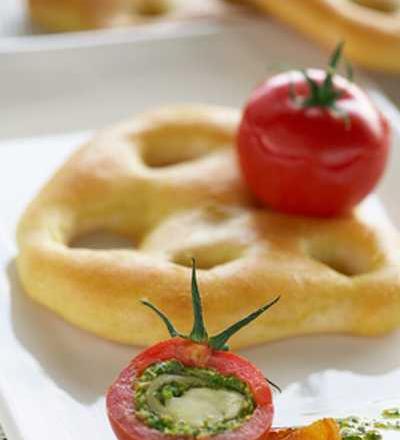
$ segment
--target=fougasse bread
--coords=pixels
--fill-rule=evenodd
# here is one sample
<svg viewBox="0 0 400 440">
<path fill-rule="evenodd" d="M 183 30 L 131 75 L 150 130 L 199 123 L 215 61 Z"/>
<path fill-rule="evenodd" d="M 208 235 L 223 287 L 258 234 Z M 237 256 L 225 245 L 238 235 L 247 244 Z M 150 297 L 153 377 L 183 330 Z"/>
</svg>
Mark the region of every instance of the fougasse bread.
<svg viewBox="0 0 400 440">
<path fill-rule="evenodd" d="M 333 47 L 341 40 L 346 42 L 346 55 L 356 62 L 373 69 L 395 72 L 400 72 L 400 0 L 286 0 L 282 1 L 260 0 L 244 0 L 244 2 L 258 6 L 261 10 L 276 17 L 324 44 Z"/>
<path fill-rule="evenodd" d="M 67 0 L 28 0 L 29 9 L 32 20 L 35 24 L 49 31 L 57 32 L 76 31 L 121 25 L 130 25 L 136 23 L 142 23 L 153 17 L 166 14 L 173 10 L 178 0 Z"/>
<path fill-rule="evenodd" d="M 400 237 L 374 198 L 345 217 L 322 219 L 285 215 L 257 206 L 245 187 L 239 174 L 234 145 L 240 112 L 235 109 L 200 105 L 182 105 L 151 111 L 98 133 L 87 143 L 77 150 L 43 188 L 23 214 L 17 231 L 19 251 L 17 262 L 20 278 L 27 294 L 71 323 L 109 340 L 143 346 L 165 338 L 166 332 L 161 322 L 140 304 L 140 299 L 145 298 L 159 306 L 183 330 L 188 331 L 193 317 L 185 312 L 190 305 L 188 280 L 192 257 L 196 260 L 208 327 L 213 333 L 280 294 L 281 299 L 272 312 L 259 318 L 232 339 L 232 347 L 241 347 L 302 334 L 325 333 L 344 333 L 369 336 L 391 331 L 400 324 Z M 109 231 L 129 238 L 133 246 L 128 249 L 87 249 L 72 246 L 78 238 L 96 231 Z"/>
<path fill-rule="evenodd" d="M 54 32 L 80 31 L 90 29 L 117 27 L 131 27 L 171 22 L 177 23 L 197 18 L 228 16 L 235 12 L 238 7 L 234 5 L 230 5 L 218 0 L 27 0 L 30 14 L 33 23 L 43 29 Z"/>
</svg>

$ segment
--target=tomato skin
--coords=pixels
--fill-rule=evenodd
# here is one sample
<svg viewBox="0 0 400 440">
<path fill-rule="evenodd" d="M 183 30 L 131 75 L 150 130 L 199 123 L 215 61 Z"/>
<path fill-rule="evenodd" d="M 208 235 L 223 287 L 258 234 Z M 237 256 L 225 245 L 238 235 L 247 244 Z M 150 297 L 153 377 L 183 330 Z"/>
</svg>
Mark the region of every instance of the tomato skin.
<svg viewBox="0 0 400 440">
<path fill-rule="evenodd" d="M 192 437 L 166 435 L 159 431 L 151 428 L 144 424 L 135 416 L 133 384 L 137 377 L 149 366 L 157 362 L 175 359 L 188 366 L 198 366 L 217 369 L 221 374 L 233 374 L 248 384 L 252 392 L 257 406 L 251 418 L 236 430 L 212 436 L 212 440 L 257 440 L 267 432 L 271 427 L 273 415 L 272 394 L 269 386 L 261 372 L 245 359 L 232 353 L 213 350 L 206 345 L 198 344 L 182 338 L 174 338 L 154 345 L 137 356 L 123 371 L 108 391 L 106 401 L 108 416 L 115 434 L 119 440 L 187 440 Z"/>
<path fill-rule="evenodd" d="M 336 100 L 336 107 L 346 114 L 348 119 L 325 107 L 304 107 L 298 101 L 304 101 L 310 94 L 309 87 L 302 72 L 286 72 L 267 80 L 254 92 L 245 108 L 237 137 L 237 145 L 242 173 L 250 188 L 262 203 L 280 211 L 288 213 L 315 216 L 333 216 L 347 213 L 373 189 L 382 175 L 387 161 L 390 139 L 389 123 L 361 89 L 338 75 L 334 75 L 334 88 L 343 94 Z M 320 84 L 326 76 L 326 71 L 310 69 L 306 73 Z M 291 97 L 291 87 L 296 99 Z"/>
</svg>

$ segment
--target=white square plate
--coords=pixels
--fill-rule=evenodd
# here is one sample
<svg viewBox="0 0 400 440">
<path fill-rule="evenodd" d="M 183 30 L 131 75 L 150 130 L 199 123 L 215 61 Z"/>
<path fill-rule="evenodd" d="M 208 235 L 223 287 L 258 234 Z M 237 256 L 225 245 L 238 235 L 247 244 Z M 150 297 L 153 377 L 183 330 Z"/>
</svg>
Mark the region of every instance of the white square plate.
<svg viewBox="0 0 400 440">
<path fill-rule="evenodd" d="M 180 29 L 186 38 L 175 37 L 161 40 L 157 38 L 114 38 L 112 42 L 88 39 L 83 46 L 60 44 L 55 51 L 52 41 L 40 52 L 34 47 L 22 48 L 16 53 L 1 53 L 0 94 L 0 194 L 0 262 L 2 269 L 0 276 L 0 418 L 10 440 L 81 440 L 85 439 L 110 440 L 114 438 L 105 416 L 104 392 L 119 371 L 135 353 L 135 349 L 106 342 L 71 326 L 29 300 L 21 291 L 15 270 L 15 226 L 24 207 L 46 179 L 73 149 L 89 135 L 86 131 L 156 105 L 174 102 L 204 102 L 241 106 L 255 84 L 280 65 L 323 65 L 327 57 L 290 32 L 268 22 L 260 21 L 221 28 L 215 24 L 202 28 Z M 378 338 L 358 338 L 343 336 L 313 336 L 282 341 L 242 351 L 264 370 L 265 374 L 285 389 L 277 398 L 277 424 L 302 423 L 317 416 L 352 411 L 369 412 L 400 397 L 400 332 Z M 400 227 L 400 210 L 396 198 L 399 176 L 400 119 L 393 107 L 376 89 L 370 91 L 394 126 L 394 147 L 389 169 L 378 191 L 393 221 Z M 53 135 L 73 131 L 82 133 Z M 369 203 L 379 203 L 373 197 Z"/>
</svg>

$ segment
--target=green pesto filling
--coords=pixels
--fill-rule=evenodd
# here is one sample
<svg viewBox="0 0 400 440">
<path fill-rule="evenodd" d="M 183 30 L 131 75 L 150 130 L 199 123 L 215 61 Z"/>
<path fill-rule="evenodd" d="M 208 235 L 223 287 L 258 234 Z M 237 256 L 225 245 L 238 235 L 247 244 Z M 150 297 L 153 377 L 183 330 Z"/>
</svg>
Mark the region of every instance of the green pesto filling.
<svg viewBox="0 0 400 440">
<path fill-rule="evenodd" d="M 396 419 L 400 420 L 400 407 L 396 407 L 394 408 L 389 408 L 382 411 L 382 414 L 383 418 L 388 419 Z"/>
<path fill-rule="evenodd" d="M 166 434 L 173 435 L 208 436 L 236 429 L 249 419 L 254 411 L 255 405 L 251 392 L 247 384 L 232 375 L 226 376 L 219 374 L 216 370 L 205 368 L 187 367 L 175 360 L 155 363 L 145 370 L 135 384 L 134 395 L 136 414 L 145 424 Z M 176 407 L 184 410 L 187 402 L 193 402 L 192 407 L 198 407 L 200 412 L 204 415 L 205 405 L 207 405 L 207 398 L 210 398 L 210 407 L 223 400 L 225 406 L 223 412 L 214 417 L 211 410 L 210 417 L 206 416 L 198 418 L 194 421 L 183 420 L 175 411 Z"/>
</svg>

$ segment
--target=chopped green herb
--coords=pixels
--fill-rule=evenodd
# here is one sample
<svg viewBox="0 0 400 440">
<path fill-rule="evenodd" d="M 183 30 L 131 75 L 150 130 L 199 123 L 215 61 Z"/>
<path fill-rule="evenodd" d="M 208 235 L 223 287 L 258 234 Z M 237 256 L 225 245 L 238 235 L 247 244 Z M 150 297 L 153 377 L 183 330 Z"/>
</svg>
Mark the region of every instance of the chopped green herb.
<svg viewBox="0 0 400 440">
<path fill-rule="evenodd" d="M 382 440 L 383 436 L 381 432 L 387 430 L 396 431 L 400 431 L 400 408 L 390 408 L 382 411 L 381 415 L 382 419 L 378 420 L 368 420 L 355 416 L 351 416 L 337 420 L 343 440 Z"/>
<path fill-rule="evenodd" d="M 395 419 L 398 418 L 400 419 L 400 407 L 396 408 L 392 408 L 386 409 L 382 411 L 382 417 L 387 418 Z"/>
</svg>

